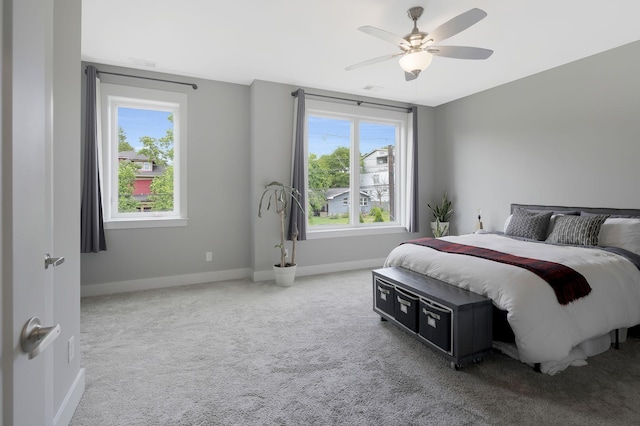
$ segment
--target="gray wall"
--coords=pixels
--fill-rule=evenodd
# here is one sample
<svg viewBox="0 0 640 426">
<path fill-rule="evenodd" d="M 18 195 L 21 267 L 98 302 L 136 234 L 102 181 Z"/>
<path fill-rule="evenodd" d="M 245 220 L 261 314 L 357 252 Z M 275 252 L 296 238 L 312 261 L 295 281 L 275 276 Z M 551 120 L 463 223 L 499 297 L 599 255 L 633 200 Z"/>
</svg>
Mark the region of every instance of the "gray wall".
<svg viewBox="0 0 640 426">
<path fill-rule="evenodd" d="M 170 284 L 213 281 L 220 279 L 247 276 L 257 279 L 271 279 L 272 265 L 277 259 L 277 251 L 274 246 L 278 239 L 277 216 L 270 213 L 259 220 L 257 213 L 259 197 L 265 184 L 273 180 L 290 181 L 293 115 L 292 86 L 260 81 L 246 86 L 174 76 L 145 73 L 149 76 L 197 82 L 198 90 L 173 88 L 188 93 L 188 201 L 189 223 L 187 227 L 113 230 L 106 230 L 108 251 L 95 254 L 82 254 L 83 295 L 146 288 L 162 282 L 154 278 L 174 277 L 163 282 Z M 389 235 L 326 239 L 300 242 L 297 261 L 300 275 L 362 266 L 378 265 L 392 247 L 407 237 L 407 233 Z M 420 179 L 421 207 L 433 195 L 432 184 L 434 180 L 434 125 L 432 108 L 420 107 Z M 102 81 L 167 89 L 165 84 L 102 75 Z M 144 72 L 96 64 L 99 70 L 139 74 Z M 205 251 L 213 251 L 213 262 L 205 262 Z M 427 231 L 427 215 L 421 217 L 421 230 Z"/>
<path fill-rule="evenodd" d="M 482 208 L 484 228 L 502 230 L 511 202 L 538 204 L 640 208 L 640 193 L 637 187 L 640 177 L 640 83 L 640 41 L 627 45 L 459 100 L 436 108 L 437 170 L 437 188 L 440 193 L 446 189 L 453 198 L 455 213 L 452 224 L 453 234 L 474 231 L 476 209 Z"/>
<path fill-rule="evenodd" d="M 182 227 L 106 230 L 107 252 L 82 255 L 82 285 L 146 279 L 156 277 L 204 274 L 220 270 L 232 270 L 249 267 L 250 215 L 247 197 L 250 171 L 249 154 L 249 87 L 245 86 L 191 78 L 148 73 L 96 64 L 99 70 L 123 73 L 145 74 L 157 78 L 165 78 L 197 83 L 199 89 L 195 90 L 188 86 L 170 85 L 146 80 L 100 75 L 103 82 L 185 92 L 188 96 L 188 140 L 187 145 L 188 189 L 188 226 Z M 213 262 L 205 262 L 206 251 L 213 251 Z"/>
<path fill-rule="evenodd" d="M 420 107 L 420 186 L 421 234 L 427 235 L 430 218 L 425 203 L 438 201 L 445 190 L 454 201 L 453 234 L 473 231 L 477 209 L 481 207 L 485 229 L 501 230 L 511 202 L 640 208 L 640 198 L 634 184 L 640 179 L 640 169 L 635 164 L 640 153 L 640 99 L 636 75 L 640 75 L 640 41 L 434 108 Z M 189 92 L 189 227 L 107 231 L 108 252 L 82 255 L 82 284 L 125 282 L 127 287 L 136 287 L 130 281 L 203 273 L 235 272 L 235 276 L 246 275 L 265 280 L 276 258 L 277 216 L 256 217 L 258 201 L 264 185 L 273 180 L 288 180 L 290 175 L 293 110 L 291 92 L 296 87 L 257 80 L 250 87 L 211 81 L 174 77 L 199 83 L 199 90 Z M 378 261 L 407 234 L 307 240 L 299 243 L 298 262 L 303 274 L 370 265 Z M 214 263 L 204 262 L 204 251 L 214 252 Z M 100 65 L 101 70 L 129 71 Z M 159 87 L 152 83 L 136 82 L 151 87 Z"/>
<path fill-rule="evenodd" d="M 277 215 L 271 214 L 258 218 L 257 213 L 259 198 L 265 185 L 274 180 L 290 181 L 293 117 L 293 99 L 290 93 L 298 87 L 255 80 L 251 89 L 252 108 L 251 135 L 252 177 L 251 200 L 253 245 L 251 246 L 253 262 L 254 279 L 262 279 L 278 259 L 278 252 L 273 246 L 279 241 Z M 304 274 L 358 267 L 381 266 L 381 261 L 391 249 L 400 242 L 407 239 L 408 233 L 384 235 L 332 238 L 309 240 L 299 242 L 297 256 L 298 270 Z M 421 165 L 420 178 L 420 206 L 426 206 L 426 201 L 432 193 L 433 172 L 435 161 L 432 155 L 434 144 L 433 135 L 434 125 L 432 108 L 419 107 L 419 126 L 420 143 L 418 156 Z M 421 214 L 420 231 L 427 232 L 427 215 Z M 308 89 L 310 93 L 340 95 L 313 89 Z"/>
</svg>

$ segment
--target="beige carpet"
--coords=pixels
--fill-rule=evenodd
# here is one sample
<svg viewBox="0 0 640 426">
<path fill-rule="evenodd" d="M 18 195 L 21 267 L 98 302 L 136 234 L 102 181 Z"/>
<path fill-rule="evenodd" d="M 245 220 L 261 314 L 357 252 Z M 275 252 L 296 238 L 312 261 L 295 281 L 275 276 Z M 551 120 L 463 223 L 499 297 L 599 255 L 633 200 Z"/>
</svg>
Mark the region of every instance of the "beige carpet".
<svg viewBox="0 0 640 426">
<path fill-rule="evenodd" d="M 630 337 L 620 348 L 589 359 L 589 366 L 571 368 L 554 376 L 543 375 L 497 352 L 481 363 L 453 372 L 446 360 L 388 322 L 381 322 L 373 311 L 370 271 L 357 271 L 298 278 L 295 287 L 279 288 L 271 282 L 254 283 L 243 280 L 82 299 L 81 354 L 87 377 L 86 389 L 71 425 L 515 425 L 623 425 L 640 423 L 640 340 Z"/>
</svg>

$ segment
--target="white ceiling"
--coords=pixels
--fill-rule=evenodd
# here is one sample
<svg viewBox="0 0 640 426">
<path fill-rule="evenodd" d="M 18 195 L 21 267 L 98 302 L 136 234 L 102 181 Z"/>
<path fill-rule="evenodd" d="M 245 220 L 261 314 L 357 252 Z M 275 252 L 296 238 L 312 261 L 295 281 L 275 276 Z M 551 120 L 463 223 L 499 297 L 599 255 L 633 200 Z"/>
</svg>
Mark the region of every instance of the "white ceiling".
<svg viewBox="0 0 640 426">
<path fill-rule="evenodd" d="M 255 79 L 431 106 L 435 106 L 640 39 L 640 0 L 422 0 L 83 0 L 82 59 L 90 61 L 248 85 Z M 371 25 L 402 36 L 410 32 L 412 24 L 405 11 L 414 6 L 422 6 L 426 10 L 417 24 L 421 31 L 428 32 L 455 16 L 475 7 L 485 10 L 489 15 L 477 24 L 440 44 L 445 45 L 465 45 L 494 49 L 494 54 L 485 61 L 473 61 L 435 57 L 430 67 L 423 71 L 417 80 L 406 82 L 396 59 L 349 71 L 345 67 L 374 57 L 400 52 L 394 45 L 357 31 L 360 26 Z M 375 86 L 377 90 L 365 90 L 364 86 Z"/>
</svg>

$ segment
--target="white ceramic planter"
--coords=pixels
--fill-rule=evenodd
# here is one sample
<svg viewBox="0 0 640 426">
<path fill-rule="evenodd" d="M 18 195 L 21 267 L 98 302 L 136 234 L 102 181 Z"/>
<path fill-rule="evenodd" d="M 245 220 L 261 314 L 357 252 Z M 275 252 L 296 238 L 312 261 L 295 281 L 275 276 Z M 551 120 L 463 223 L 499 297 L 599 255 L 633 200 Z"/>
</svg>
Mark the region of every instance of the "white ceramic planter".
<svg viewBox="0 0 640 426">
<path fill-rule="evenodd" d="M 275 279 L 276 284 L 279 286 L 288 287 L 293 285 L 294 283 L 297 265 L 282 267 L 274 264 L 273 268 Z"/>
<path fill-rule="evenodd" d="M 431 228 L 432 232 L 435 237 L 447 236 L 449 233 L 449 222 L 431 222 Z M 438 230 L 438 225 L 441 232 L 439 233 L 437 232 Z"/>
</svg>

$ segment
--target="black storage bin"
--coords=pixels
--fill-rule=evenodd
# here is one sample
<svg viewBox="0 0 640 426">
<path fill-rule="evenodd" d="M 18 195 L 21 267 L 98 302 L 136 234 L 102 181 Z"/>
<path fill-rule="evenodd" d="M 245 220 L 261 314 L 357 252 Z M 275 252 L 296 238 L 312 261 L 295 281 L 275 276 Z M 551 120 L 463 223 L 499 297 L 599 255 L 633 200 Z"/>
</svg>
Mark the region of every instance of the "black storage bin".
<svg viewBox="0 0 640 426">
<path fill-rule="evenodd" d="M 432 277 L 426 276 L 400 267 L 389 267 L 372 271 L 373 281 L 373 310 L 380 315 L 381 320 L 388 320 L 448 359 L 452 368 L 457 369 L 466 363 L 479 362 L 492 351 L 492 300 L 486 297 L 457 287 Z M 378 287 L 379 282 L 394 287 L 393 315 L 381 309 L 382 303 Z M 387 300 L 392 293 L 386 295 Z"/>
<path fill-rule="evenodd" d="M 418 331 L 418 310 L 419 298 L 415 295 L 403 291 L 398 288 L 395 289 L 394 308 L 394 315 L 395 319 L 411 331 L 416 332 Z"/>
<path fill-rule="evenodd" d="M 394 310 L 395 288 L 393 285 L 375 276 L 374 283 L 375 307 L 378 309 L 392 316 L 394 315 Z"/>
<path fill-rule="evenodd" d="M 451 355 L 452 349 L 451 345 L 452 339 L 451 317 L 452 311 L 448 308 L 429 300 L 421 299 L 419 311 L 419 334 L 424 338 Z"/>
</svg>

